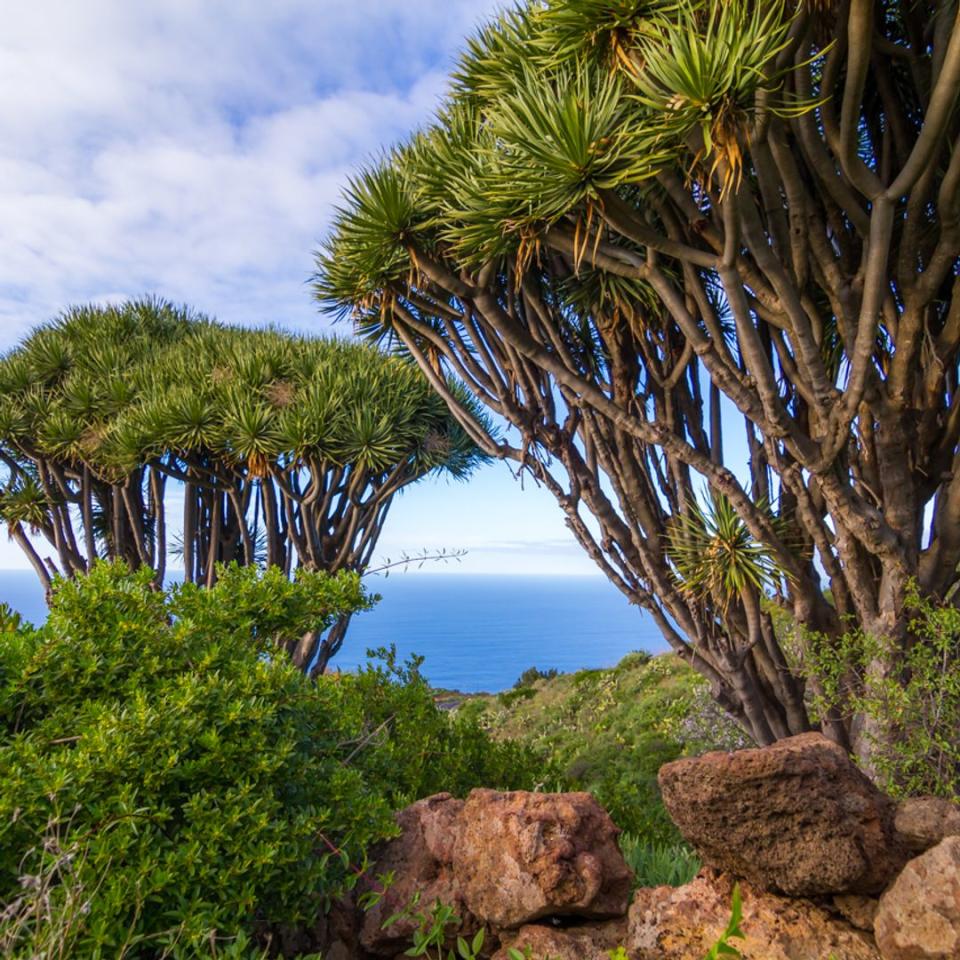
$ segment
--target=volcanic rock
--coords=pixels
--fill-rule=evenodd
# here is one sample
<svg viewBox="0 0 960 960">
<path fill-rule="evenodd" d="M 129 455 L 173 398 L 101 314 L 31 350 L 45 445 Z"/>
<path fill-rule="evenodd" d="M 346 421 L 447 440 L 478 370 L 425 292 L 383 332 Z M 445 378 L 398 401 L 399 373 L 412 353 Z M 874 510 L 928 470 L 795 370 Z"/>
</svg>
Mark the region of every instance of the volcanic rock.
<svg viewBox="0 0 960 960">
<path fill-rule="evenodd" d="M 936 846 L 909 862 L 892 885 L 881 898 L 874 926 L 876 940 L 884 960 L 956 960 L 960 955 L 960 837 L 954 836 L 945 839 Z"/>
<path fill-rule="evenodd" d="M 846 893 L 875 894 L 886 888 L 908 857 L 894 834 L 894 802 L 880 792 L 839 747 L 819 734 L 811 733 L 785 739 L 767 747 L 731 752 L 715 752 L 670 763 L 660 769 L 659 782 L 668 813 L 705 864 L 749 881 L 762 890 L 796 896 L 812 896 Z"/>
<path fill-rule="evenodd" d="M 897 805 L 895 817 L 895 828 L 899 837 L 905 846 L 913 853 L 921 853 L 937 845 L 946 837 L 960 835 L 960 804 L 939 797 L 918 797 L 905 800 Z"/>
<path fill-rule="evenodd" d="M 504 793 L 478 788 L 468 796 L 461 814 L 461 831 L 455 861 L 456 877 L 467 909 L 475 916 L 497 928 L 516 928 L 545 917 L 557 916 L 599 919 L 623 916 L 628 906 L 632 875 L 617 845 L 618 827 L 589 793 L 542 794 L 519 791 Z"/>
<path fill-rule="evenodd" d="M 552 960 L 608 960 L 612 951 L 626 942 L 627 925 L 625 920 L 621 919 L 598 923 L 589 923 L 563 928 L 536 924 L 523 926 L 518 930 L 503 935 L 501 948 L 490 960 L 509 960 L 509 949 L 514 948 L 538 960 L 545 958 Z"/>
<path fill-rule="evenodd" d="M 724 931 L 730 918 L 734 880 L 706 869 L 689 884 L 679 888 L 661 887 L 638 890 L 630 909 L 627 951 L 631 960 L 701 960 Z M 827 960 L 830 956 L 842 960 L 881 960 L 870 936 L 807 900 L 786 898 L 763 892 L 743 882 L 740 886 L 743 912 L 740 927 L 745 937 L 729 940 L 745 960 Z"/>
<path fill-rule="evenodd" d="M 393 882 L 379 901 L 363 917 L 359 939 L 364 948 L 374 954 L 392 956 L 408 947 L 417 922 L 408 918 L 401 919 L 384 929 L 384 923 L 394 914 L 408 908 L 413 912 L 428 912 L 437 900 L 452 907 L 468 927 L 472 926 L 465 910 L 459 882 L 454 872 L 453 862 L 460 843 L 460 816 L 464 803 L 443 792 L 421 800 L 405 808 L 395 816 L 401 833 L 374 852 L 375 867 L 372 872 L 377 876 L 393 872 Z M 369 888 L 378 890 L 378 881 L 370 880 Z"/>
</svg>

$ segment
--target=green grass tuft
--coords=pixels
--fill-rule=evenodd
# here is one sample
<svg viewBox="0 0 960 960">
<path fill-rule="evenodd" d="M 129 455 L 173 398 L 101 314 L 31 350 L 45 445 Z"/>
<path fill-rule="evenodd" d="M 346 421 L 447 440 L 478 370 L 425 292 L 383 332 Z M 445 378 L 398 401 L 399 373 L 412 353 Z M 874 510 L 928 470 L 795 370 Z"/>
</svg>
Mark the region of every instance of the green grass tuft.
<svg viewBox="0 0 960 960">
<path fill-rule="evenodd" d="M 651 887 L 665 885 L 677 887 L 690 882 L 700 870 L 701 862 L 694 851 L 682 843 L 665 843 L 651 842 L 642 837 L 633 834 L 623 833 L 620 838 L 620 847 L 625 859 L 635 874 L 635 887 Z"/>
</svg>

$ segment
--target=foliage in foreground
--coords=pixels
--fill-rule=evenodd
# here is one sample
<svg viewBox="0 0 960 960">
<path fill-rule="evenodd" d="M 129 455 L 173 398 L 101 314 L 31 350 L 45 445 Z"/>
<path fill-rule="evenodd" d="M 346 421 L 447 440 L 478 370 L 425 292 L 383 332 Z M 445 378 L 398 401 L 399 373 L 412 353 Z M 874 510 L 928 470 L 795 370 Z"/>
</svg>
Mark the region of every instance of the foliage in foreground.
<svg viewBox="0 0 960 960">
<path fill-rule="evenodd" d="M 898 651 L 893 639 L 856 629 L 843 634 L 836 643 L 826 643 L 824 638 L 797 642 L 797 630 L 786 632 L 792 637 L 800 669 L 808 674 L 818 692 L 812 703 L 817 713 L 848 711 L 862 718 L 862 737 L 870 743 L 871 771 L 881 786 L 894 796 L 935 795 L 955 800 L 960 797 L 960 666 L 960 610 L 949 601 L 939 605 L 911 590 L 907 597 L 910 634 L 915 640 L 906 651 Z"/>
<path fill-rule="evenodd" d="M 476 716 L 499 739 L 514 739 L 536 750 L 561 770 L 556 786 L 562 789 L 587 790 L 595 794 L 621 828 L 637 836 L 643 844 L 672 845 L 681 841 L 661 802 L 656 780 L 660 766 L 683 755 L 691 755 L 715 748 L 729 748 L 746 745 L 746 738 L 712 701 L 702 678 L 673 654 L 654 657 L 637 653 L 626 656 L 614 669 L 590 670 L 540 679 L 493 697 L 470 698 L 460 708 L 461 715 Z"/>
<path fill-rule="evenodd" d="M 393 660 L 357 673 L 308 681 L 277 648 L 277 639 L 316 626 L 320 607 L 332 618 L 361 608 L 366 602 L 356 576 L 307 575 L 284 587 L 276 570 L 261 576 L 252 568 L 226 570 L 212 591 L 185 584 L 166 593 L 151 589 L 152 572 L 101 564 L 88 576 L 58 585 L 47 624 L 37 630 L 13 624 L 0 635 L 0 950 L 14 957 L 37 957 L 49 949 L 73 957 L 246 955 L 277 926 L 310 922 L 332 897 L 350 885 L 370 843 L 393 832 L 392 809 L 441 787 L 460 794 L 473 787 L 531 788 L 540 766 L 528 750 L 492 743 L 469 718 L 450 718 L 437 709 L 414 664 L 399 669 Z"/>
</svg>

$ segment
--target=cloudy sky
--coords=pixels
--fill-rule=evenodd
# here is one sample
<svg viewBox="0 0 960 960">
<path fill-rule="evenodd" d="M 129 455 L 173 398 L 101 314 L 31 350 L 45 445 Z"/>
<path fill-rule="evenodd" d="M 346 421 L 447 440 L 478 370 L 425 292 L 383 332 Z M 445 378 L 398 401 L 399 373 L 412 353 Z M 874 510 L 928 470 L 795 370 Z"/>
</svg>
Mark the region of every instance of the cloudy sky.
<svg viewBox="0 0 960 960">
<path fill-rule="evenodd" d="M 341 187 L 351 170 L 431 116 L 459 43 L 499 5 L 491 0 L 272 0 L 57 0 L 6 5 L 0 43 L 0 349 L 5 349 L 67 304 L 153 293 L 192 305 L 229 323 L 274 323 L 321 333 L 326 325 L 309 298 L 313 251 L 323 236 Z M 452 571 L 510 573 L 594 573 L 594 568 L 571 539 L 551 498 L 528 483 L 523 491 L 504 464 L 484 469 L 469 485 L 429 482 L 405 493 L 394 506 L 382 543 L 385 556 L 443 547 L 470 551 Z M 23 566 L 17 550 L 0 537 L 0 567 Z"/>
</svg>

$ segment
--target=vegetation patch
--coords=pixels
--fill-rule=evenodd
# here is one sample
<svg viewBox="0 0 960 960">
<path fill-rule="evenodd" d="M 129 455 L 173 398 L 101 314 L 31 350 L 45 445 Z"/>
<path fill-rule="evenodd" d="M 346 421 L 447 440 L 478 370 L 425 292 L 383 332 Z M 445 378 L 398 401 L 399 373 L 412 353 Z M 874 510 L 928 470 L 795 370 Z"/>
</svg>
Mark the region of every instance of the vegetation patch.
<svg viewBox="0 0 960 960">
<path fill-rule="evenodd" d="M 653 656 L 633 652 L 612 668 L 533 678 L 530 670 L 523 675 L 524 685 L 501 694 L 467 697 L 458 709 L 459 716 L 475 718 L 499 741 L 513 741 L 532 748 L 544 758 L 544 770 L 557 769 L 557 779 L 545 785 L 551 789 L 585 790 L 594 793 L 618 824 L 640 843 L 656 845 L 659 850 L 681 842 L 663 807 L 655 779 L 662 763 L 710 749 L 739 747 L 748 743 L 741 730 L 711 701 L 705 680 L 674 655 Z"/>
<path fill-rule="evenodd" d="M 335 897 L 355 883 L 370 844 L 394 832 L 393 811 L 418 797 L 444 789 L 461 795 L 476 785 L 529 789 L 540 778 L 540 761 L 529 748 L 491 740 L 475 721 L 439 711 L 414 662 L 401 667 L 387 650 L 383 662 L 350 675 L 332 675 L 313 683 L 290 663 L 283 646 L 290 636 L 326 625 L 369 604 L 355 575 L 306 574 L 291 582 L 277 569 L 225 568 L 211 591 L 187 583 L 166 593 L 152 588 L 153 571 L 100 564 L 87 576 L 57 584 L 48 622 L 38 631 L 13 621 L 0 634 L 0 951 L 12 957 L 63 956 L 148 957 L 247 956 L 281 927 L 311 925 Z"/>
</svg>

